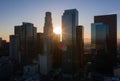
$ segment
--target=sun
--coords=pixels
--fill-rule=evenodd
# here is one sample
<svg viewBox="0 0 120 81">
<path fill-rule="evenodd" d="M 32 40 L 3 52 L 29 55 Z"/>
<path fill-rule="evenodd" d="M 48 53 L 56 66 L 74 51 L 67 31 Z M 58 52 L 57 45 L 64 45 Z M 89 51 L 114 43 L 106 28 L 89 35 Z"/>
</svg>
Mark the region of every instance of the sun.
<svg viewBox="0 0 120 81">
<path fill-rule="evenodd" d="M 61 28 L 62 27 L 55 27 L 53 30 L 53 32 L 57 34 L 61 34 L 62 33 Z"/>
</svg>

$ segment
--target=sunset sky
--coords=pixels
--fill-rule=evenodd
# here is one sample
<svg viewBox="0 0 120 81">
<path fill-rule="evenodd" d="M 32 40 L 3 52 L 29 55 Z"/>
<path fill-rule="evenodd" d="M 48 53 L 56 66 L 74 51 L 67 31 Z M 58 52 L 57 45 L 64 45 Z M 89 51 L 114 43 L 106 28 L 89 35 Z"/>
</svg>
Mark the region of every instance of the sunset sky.
<svg viewBox="0 0 120 81">
<path fill-rule="evenodd" d="M 36 28 L 37 26 L 37 31 L 40 32 L 42 32 L 44 24 L 44 22 L 45 12 L 48 11 L 52 12 L 52 18 L 53 26 L 56 27 L 61 27 L 61 17 L 63 14 L 64 10 L 69 9 L 71 9 L 76 8 L 79 12 L 79 25 L 83 25 L 84 27 L 84 38 L 90 38 L 91 30 L 91 23 L 93 23 L 94 16 L 97 15 L 103 15 L 116 13 L 117 14 L 118 22 L 117 26 L 118 30 L 118 38 L 120 38 L 120 0 L 0 0 L 0 37 L 9 41 L 9 35 L 13 34 L 14 32 L 14 26 L 17 25 L 22 25 L 22 22 L 29 22 L 33 23 Z"/>
</svg>

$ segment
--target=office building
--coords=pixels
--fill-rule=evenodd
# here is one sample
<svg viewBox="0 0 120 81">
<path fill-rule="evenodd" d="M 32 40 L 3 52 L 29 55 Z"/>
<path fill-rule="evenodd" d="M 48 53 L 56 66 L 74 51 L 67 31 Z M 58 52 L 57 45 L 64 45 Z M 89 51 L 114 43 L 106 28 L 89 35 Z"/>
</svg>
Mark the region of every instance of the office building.
<svg viewBox="0 0 120 81">
<path fill-rule="evenodd" d="M 112 74 L 111 75 L 113 74 L 113 70 L 114 68 L 117 64 L 116 51 L 117 53 L 117 15 L 115 14 L 111 14 L 109 15 L 105 15 L 95 16 L 94 19 L 93 29 L 92 30 L 97 32 L 93 32 L 91 33 L 93 38 L 92 42 L 94 43 L 95 41 L 95 45 L 97 49 L 96 61 L 95 64 L 96 62 L 95 68 L 96 66 L 96 71 L 102 74 L 110 74 L 108 75 Z M 96 41 L 93 40 L 95 39 Z M 94 28 L 95 26 L 95 30 Z"/>
<path fill-rule="evenodd" d="M 96 50 L 103 49 L 107 50 L 107 40 L 109 32 L 108 33 L 109 30 L 107 25 L 103 23 L 92 23 L 91 26 L 91 42 L 93 46 L 94 46 Z"/>
<path fill-rule="evenodd" d="M 52 23 L 51 12 L 46 12 L 45 20 L 44 29 L 43 45 L 43 54 L 40 55 L 40 72 L 45 75 L 49 73 L 52 69 L 53 61 L 53 27 Z"/>
<path fill-rule="evenodd" d="M 14 32 L 15 36 L 18 36 L 19 44 L 19 48 L 18 46 L 20 55 L 21 63 L 23 65 L 27 64 L 32 63 L 33 60 L 36 56 L 36 48 L 37 34 L 37 28 L 35 27 L 34 26 L 32 23 L 29 23 L 23 22 L 23 25 L 19 26 L 15 26 L 15 28 Z"/>
<path fill-rule="evenodd" d="M 112 54 L 112 53 L 115 54 L 116 54 L 117 50 L 117 15 L 115 14 L 111 14 L 109 15 L 105 15 L 95 16 L 94 19 L 94 23 L 103 23 L 107 25 L 108 25 L 108 30 L 109 28 L 108 35 L 107 44 L 108 52 Z"/>
<path fill-rule="evenodd" d="M 0 43 L 1 43 L 0 50 L 0 57 L 3 56 L 8 56 L 9 54 L 9 42 L 5 41 L 7 40 L 2 40 L 1 38 Z"/>
<path fill-rule="evenodd" d="M 84 29 L 82 25 L 81 26 L 77 26 L 76 29 L 76 36 L 77 50 L 78 62 L 79 66 L 81 66 L 82 67 L 84 63 Z"/>
<path fill-rule="evenodd" d="M 62 41 L 63 45 L 65 48 L 66 49 L 62 51 L 62 71 L 63 71 L 65 76 L 67 75 L 65 74 L 70 74 L 71 77 L 71 73 L 73 75 L 77 70 L 78 65 L 77 62 L 77 58 L 78 58 L 76 54 L 76 26 L 78 26 L 78 11 L 75 9 L 71 9 L 69 10 L 65 10 L 62 17 Z"/>
</svg>

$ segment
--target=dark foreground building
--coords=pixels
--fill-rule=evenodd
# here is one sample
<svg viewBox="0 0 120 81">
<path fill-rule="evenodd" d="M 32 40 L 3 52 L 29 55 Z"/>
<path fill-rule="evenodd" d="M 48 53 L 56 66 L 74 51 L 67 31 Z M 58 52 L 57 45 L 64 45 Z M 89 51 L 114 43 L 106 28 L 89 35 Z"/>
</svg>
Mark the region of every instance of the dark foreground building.
<svg viewBox="0 0 120 81">
<path fill-rule="evenodd" d="M 97 48 L 96 48 L 97 50 L 96 60 L 95 62 L 95 66 L 96 72 L 103 74 L 105 74 L 112 75 L 113 73 L 113 68 L 116 64 L 117 62 L 116 58 L 117 48 L 117 15 L 115 14 L 110 14 L 112 15 L 107 15 L 95 16 L 94 19 L 94 24 L 92 24 L 93 31 L 95 26 L 95 30 L 97 33 L 92 32 L 92 35 L 94 38 L 93 34 L 97 35 L 94 37 L 98 38 L 94 40 L 97 40 L 95 41 L 96 43 Z M 97 47 L 98 49 L 99 47 L 101 48 L 100 43 L 102 46 L 102 48 L 106 48 L 105 49 L 99 49 L 98 51 Z"/>
<path fill-rule="evenodd" d="M 107 44 L 108 52 L 110 53 L 114 53 L 115 54 L 117 50 L 117 15 L 115 14 L 109 14 L 111 15 L 107 15 L 95 16 L 94 19 L 94 23 L 103 23 L 107 25 L 108 25 L 108 35 Z"/>
<path fill-rule="evenodd" d="M 84 60 L 84 29 L 82 25 L 78 26 L 76 28 L 76 36 L 77 50 L 77 56 L 79 57 L 78 60 L 78 64 L 82 67 L 84 63 L 83 58 Z"/>
</svg>

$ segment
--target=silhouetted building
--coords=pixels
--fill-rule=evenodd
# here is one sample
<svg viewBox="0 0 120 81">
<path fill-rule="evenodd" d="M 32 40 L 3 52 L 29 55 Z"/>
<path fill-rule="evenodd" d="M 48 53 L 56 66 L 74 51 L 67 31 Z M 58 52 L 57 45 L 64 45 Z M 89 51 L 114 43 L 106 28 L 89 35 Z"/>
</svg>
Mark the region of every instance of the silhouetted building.
<svg viewBox="0 0 120 81">
<path fill-rule="evenodd" d="M 10 59 L 13 61 L 19 62 L 20 64 L 21 60 L 20 62 L 21 58 L 20 60 L 21 55 L 20 57 L 19 46 L 19 36 L 15 35 L 10 35 L 10 42 L 9 46 L 10 52 L 9 51 L 10 55 Z"/>
<path fill-rule="evenodd" d="M 44 29 L 44 36 L 43 41 L 44 39 L 43 44 L 43 54 L 40 55 L 40 71 L 41 73 L 46 75 L 46 74 L 52 70 L 53 60 L 53 27 L 52 23 L 51 12 L 46 12 L 45 20 Z"/>
<path fill-rule="evenodd" d="M 9 59 L 10 58 L 6 57 L 2 56 L 4 57 L 0 57 L 0 81 L 10 81 L 10 79 L 12 75 L 12 68 L 13 70 L 11 63 L 10 64 Z"/>
<path fill-rule="evenodd" d="M 2 40 L 2 37 L 0 40 L 1 45 L 0 48 L 0 56 L 8 56 L 9 54 L 9 42 L 5 41 L 7 40 Z"/>
<path fill-rule="evenodd" d="M 93 45 L 94 43 L 97 50 L 97 52 L 96 50 L 97 54 L 94 61 L 93 62 L 94 65 L 92 66 L 95 66 L 94 70 L 98 73 L 102 74 L 113 75 L 113 68 L 116 64 L 117 62 L 116 58 L 117 46 L 117 15 L 115 14 L 110 14 L 112 15 L 107 15 L 95 16 L 94 19 L 94 24 L 90 25 L 92 26 L 91 29 L 91 38 L 92 38 L 91 42 Z"/>
<path fill-rule="evenodd" d="M 37 54 L 43 54 L 43 42 L 44 34 L 42 33 L 37 33 Z"/>
<path fill-rule="evenodd" d="M 115 66 L 116 62 L 114 61 L 116 60 L 113 55 L 113 58 L 111 54 L 106 54 L 106 50 L 104 49 L 99 49 L 98 51 L 97 49 L 97 54 L 95 56 L 94 60 L 92 61 L 93 65 L 92 63 L 93 69 L 94 71 L 103 75 L 109 75 L 109 76 L 113 75 L 113 70 Z"/>
<path fill-rule="evenodd" d="M 1 47 L 5 49 L 6 47 L 7 41 L 6 40 L 2 40 L 1 43 Z"/>
<path fill-rule="evenodd" d="M 33 24 L 29 23 L 23 22 L 23 25 L 19 26 L 15 26 L 15 28 L 14 32 L 17 37 L 18 35 L 19 44 L 19 48 L 18 46 L 19 50 L 21 63 L 21 64 L 25 65 L 24 64 L 32 63 L 33 59 L 36 57 L 36 49 L 37 35 L 37 30 L 36 26 L 35 28 Z"/>
<path fill-rule="evenodd" d="M 53 27 L 52 23 L 51 12 L 46 12 L 45 20 L 44 29 L 44 35 L 49 36 L 47 37 L 52 37 L 53 35 Z"/>
<path fill-rule="evenodd" d="M 71 9 L 69 10 L 65 10 L 64 14 L 63 12 L 62 21 L 62 42 L 65 49 L 62 51 L 62 70 L 64 73 L 64 75 L 69 74 L 71 77 L 71 73 L 73 76 L 74 74 L 78 69 L 77 70 L 78 66 L 77 59 L 78 58 L 76 52 L 76 26 L 78 26 L 78 11 L 75 9 Z"/>
<path fill-rule="evenodd" d="M 54 32 L 53 37 L 53 67 L 55 68 L 59 68 L 61 65 L 61 49 L 59 48 L 60 40 L 60 34 L 55 34 Z"/>
<path fill-rule="evenodd" d="M 95 50 L 103 49 L 107 50 L 107 44 L 108 32 L 109 34 L 108 30 L 109 30 L 107 25 L 103 23 L 92 23 L 91 26 L 91 44 L 97 49 Z"/>
<path fill-rule="evenodd" d="M 94 23 L 103 23 L 107 25 L 109 30 L 108 33 L 108 37 L 107 41 L 108 45 L 107 43 L 108 52 L 112 54 L 113 52 L 115 54 L 117 51 L 117 15 L 115 14 L 111 14 L 109 15 L 105 15 L 95 16 L 94 19 Z"/>
<path fill-rule="evenodd" d="M 77 57 L 78 61 L 79 66 L 83 66 L 84 62 L 84 31 L 83 26 L 77 26 L 76 30 L 76 34 L 77 48 L 77 52 L 78 56 L 77 54 L 78 58 Z"/>
<path fill-rule="evenodd" d="M 2 38 L 0 36 L 0 49 L 2 45 Z"/>
</svg>

